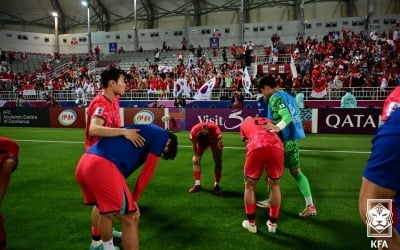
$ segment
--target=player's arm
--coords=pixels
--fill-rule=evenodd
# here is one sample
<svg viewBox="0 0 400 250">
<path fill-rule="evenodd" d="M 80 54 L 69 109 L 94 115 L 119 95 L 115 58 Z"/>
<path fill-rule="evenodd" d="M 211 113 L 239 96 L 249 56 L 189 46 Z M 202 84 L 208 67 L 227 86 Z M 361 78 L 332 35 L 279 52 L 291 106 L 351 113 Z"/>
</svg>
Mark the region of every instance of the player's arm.
<svg viewBox="0 0 400 250">
<path fill-rule="evenodd" d="M 104 126 L 105 121 L 102 118 L 98 117 L 92 117 L 89 129 L 89 136 L 107 137 L 124 136 L 129 140 L 137 147 L 141 147 L 144 145 L 145 139 L 138 133 L 139 129 L 114 128 L 112 128 Z"/>
<path fill-rule="evenodd" d="M 241 125 L 240 129 L 240 133 L 241 139 L 247 146 L 248 140 L 248 139 L 246 135 L 244 130 L 243 129 Z"/>
<path fill-rule="evenodd" d="M 222 132 L 219 126 L 218 125 L 214 125 L 208 129 L 210 129 L 210 131 L 211 135 L 215 137 L 213 138 L 216 138 L 217 145 L 219 149 L 222 149 L 223 147 Z"/>
<path fill-rule="evenodd" d="M 363 176 L 359 198 L 359 213 L 362 220 L 364 224 L 366 223 L 367 205 L 367 199 L 391 199 L 396 196 L 396 192 L 390 189 L 381 186 L 376 184 L 364 177 Z M 388 243 L 388 249 L 400 249 L 400 237 L 398 231 L 394 228 L 392 231 L 392 237 L 380 238 Z"/>
<path fill-rule="evenodd" d="M 289 110 L 285 104 L 282 98 L 273 98 L 270 104 L 273 112 L 277 112 L 281 120 L 274 124 L 269 124 L 265 125 L 265 128 L 271 132 L 278 132 L 284 129 L 288 124 L 292 122 L 292 116 Z"/>
<path fill-rule="evenodd" d="M 134 191 L 132 196 L 134 201 L 136 202 L 139 200 L 142 193 L 147 185 L 150 181 L 155 171 L 156 166 L 159 159 L 159 157 L 153 153 L 149 153 L 143 167 L 141 172 L 137 179 Z"/>
<path fill-rule="evenodd" d="M 6 153 L 2 155 L 0 155 L 0 207 L 5 196 L 11 176 L 12 173 L 15 169 L 17 165 L 18 161 L 18 156 L 19 148 L 16 142 L 13 141 L 8 139 L 2 139 L 1 137 L 0 144 L 0 151 L 2 151 Z"/>
</svg>

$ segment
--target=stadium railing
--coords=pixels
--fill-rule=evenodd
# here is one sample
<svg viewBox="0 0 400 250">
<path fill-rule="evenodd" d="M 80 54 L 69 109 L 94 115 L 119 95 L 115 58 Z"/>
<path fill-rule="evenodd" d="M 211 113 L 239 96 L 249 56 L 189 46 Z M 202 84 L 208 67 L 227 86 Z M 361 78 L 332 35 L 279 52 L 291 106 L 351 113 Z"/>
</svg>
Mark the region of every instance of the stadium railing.
<svg viewBox="0 0 400 250">
<path fill-rule="evenodd" d="M 151 92 L 148 90 L 127 90 L 122 97 L 121 95 L 121 100 L 174 100 L 174 95 L 173 91 L 167 92 Z M 356 88 L 350 88 L 354 96 L 356 96 L 357 100 L 385 100 L 385 99 L 394 87 L 389 87 L 383 90 L 378 87 L 358 87 Z M 346 91 L 342 90 L 327 90 L 327 95 L 323 98 L 319 99 L 315 99 L 311 96 L 312 88 L 302 88 L 305 98 L 304 100 L 340 100 Z M 75 100 L 77 97 L 75 90 L 60 90 L 56 91 L 52 91 L 54 98 L 59 101 L 68 101 Z M 229 100 L 232 96 L 232 91 L 227 89 L 222 89 L 214 88 L 212 92 L 209 100 Z M 45 90 L 37 90 L 34 95 L 25 95 L 26 100 L 44 100 L 49 91 Z M 10 91 L 0 91 L 0 100 L 7 101 L 13 101 L 17 99 L 18 93 Z M 245 94 L 245 100 L 256 100 L 260 95 L 255 88 L 250 90 L 253 95 Z M 87 93 L 87 99 L 90 100 L 97 93 L 91 94 Z M 194 96 L 196 92 L 191 92 L 189 98 Z"/>
</svg>

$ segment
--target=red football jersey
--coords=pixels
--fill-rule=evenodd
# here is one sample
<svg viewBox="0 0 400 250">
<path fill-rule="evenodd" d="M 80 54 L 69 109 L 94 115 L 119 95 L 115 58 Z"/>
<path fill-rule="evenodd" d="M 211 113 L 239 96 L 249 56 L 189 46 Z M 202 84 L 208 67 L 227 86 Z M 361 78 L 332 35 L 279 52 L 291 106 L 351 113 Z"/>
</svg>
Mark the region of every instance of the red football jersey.
<svg viewBox="0 0 400 250">
<path fill-rule="evenodd" d="M 383 122 L 387 120 L 387 119 L 394 110 L 400 107 L 400 87 L 396 87 L 390 94 L 386 99 L 384 103 L 381 120 Z"/>
<path fill-rule="evenodd" d="M 92 117 L 98 117 L 104 120 L 104 127 L 117 128 L 121 127 L 121 120 L 119 112 L 120 105 L 119 102 L 119 96 L 116 96 L 113 101 L 109 100 L 106 96 L 102 95 L 98 95 L 91 101 L 89 106 L 87 110 L 86 135 L 85 142 L 85 148 L 87 149 L 96 142 L 97 142 L 99 138 L 94 136 L 89 136 L 89 130 L 90 124 Z"/>
<path fill-rule="evenodd" d="M 212 144 L 216 142 L 217 140 L 221 138 L 222 134 L 220 129 L 219 126 L 211 122 L 201 122 L 192 127 L 192 128 L 189 135 L 189 139 L 192 141 L 196 141 L 197 134 L 205 127 L 207 127 L 209 131 L 210 137 L 210 144 Z"/>
</svg>

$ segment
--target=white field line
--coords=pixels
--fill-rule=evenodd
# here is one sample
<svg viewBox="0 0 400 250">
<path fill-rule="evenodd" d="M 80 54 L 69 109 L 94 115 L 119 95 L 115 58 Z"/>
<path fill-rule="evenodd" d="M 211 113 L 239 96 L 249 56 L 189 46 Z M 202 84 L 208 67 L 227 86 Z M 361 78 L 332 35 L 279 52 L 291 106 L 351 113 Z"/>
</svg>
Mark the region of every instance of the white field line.
<svg viewBox="0 0 400 250">
<path fill-rule="evenodd" d="M 355 151 L 335 150 L 314 150 L 304 149 L 300 149 L 300 152 L 312 152 L 331 153 L 338 153 L 357 154 L 370 154 L 370 151 Z M 32 140 L 18 139 L 14 139 L 17 141 L 22 142 L 26 142 L 45 143 L 56 143 L 75 144 L 84 144 L 84 142 L 74 141 L 62 141 L 56 140 L 58 141 L 52 140 Z M 242 150 L 246 149 L 243 147 L 228 146 L 224 146 L 225 149 Z M 179 145 L 179 147 L 186 148 L 190 148 L 193 146 L 189 145 Z"/>
</svg>

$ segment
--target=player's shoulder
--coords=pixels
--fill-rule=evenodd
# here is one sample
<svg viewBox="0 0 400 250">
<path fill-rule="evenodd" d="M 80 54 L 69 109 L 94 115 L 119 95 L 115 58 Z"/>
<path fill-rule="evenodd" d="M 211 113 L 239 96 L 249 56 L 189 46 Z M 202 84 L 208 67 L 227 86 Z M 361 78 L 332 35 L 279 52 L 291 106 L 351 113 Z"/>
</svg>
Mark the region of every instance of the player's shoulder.
<svg viewBox="0 0 400 250">
<path fill-rule="evenodd" d="M 0 136 L 0 144 L 15 145 L 17 145 L 16 141 L 10 138 L 6 137 Z"/>
</svg>

